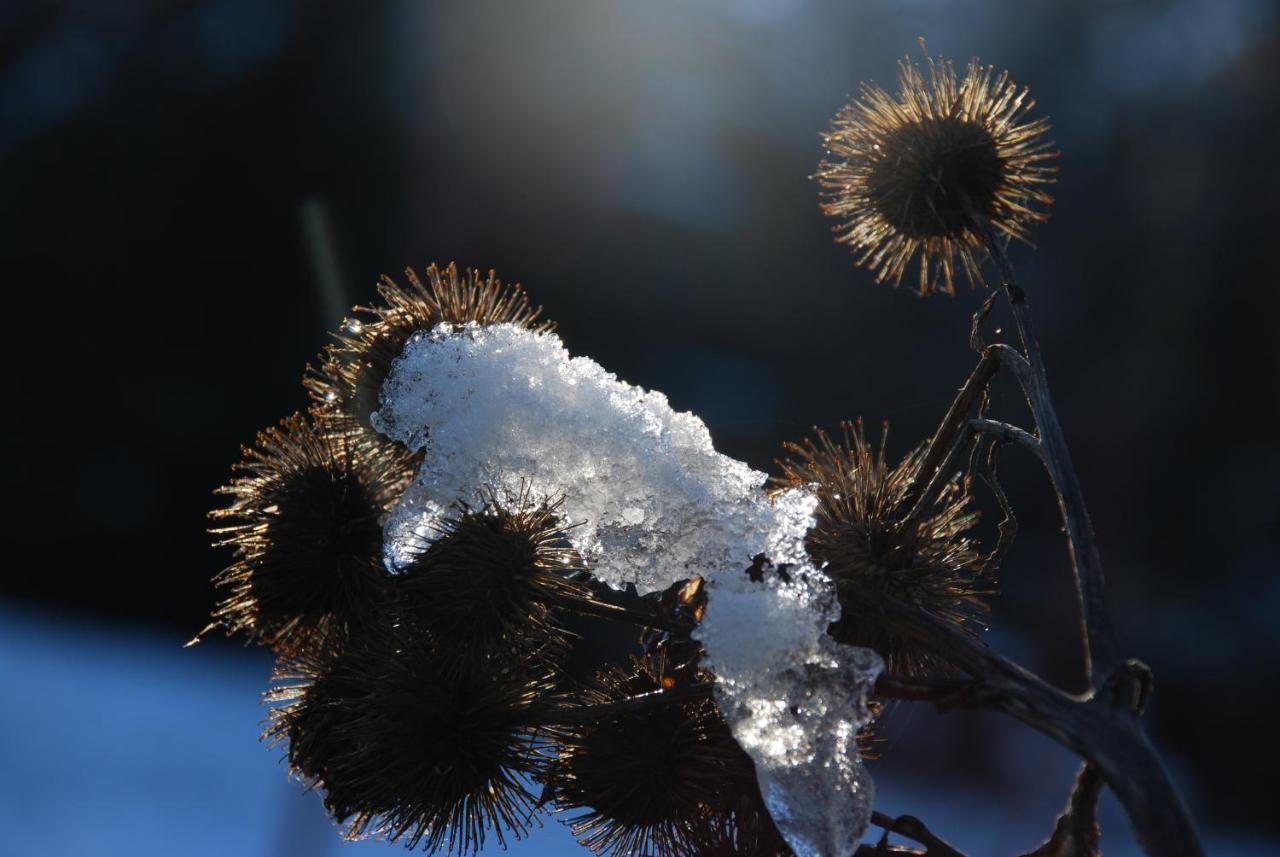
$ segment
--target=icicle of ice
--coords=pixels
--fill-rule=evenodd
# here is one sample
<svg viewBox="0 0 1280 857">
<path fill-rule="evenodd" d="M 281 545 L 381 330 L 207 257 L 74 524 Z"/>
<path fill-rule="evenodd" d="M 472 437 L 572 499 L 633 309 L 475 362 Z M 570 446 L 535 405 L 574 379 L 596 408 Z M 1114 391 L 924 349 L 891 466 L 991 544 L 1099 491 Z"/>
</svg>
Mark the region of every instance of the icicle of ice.
<svg viewBox="0 0 1280 857">
<path fill-rule="evenodd" d="M 825 637 L 807 659 L 784 651 L 779 663 L 752 669 L 736 663 L 738 647 L 751 648 L 766 632 L 750 625 L 776 613 L 803 623 L 811 618 L 784 607 L 793 597 L 779 592 L 746 595 L 752 606 L 714 586 L 699 637 L 707 647 L 709 666 L 717 673 L 716 698 L 738 742 L 754 761 L 761 791 L 773 820 L 798 857 L 846 857 L 854 852 L 869 822 L 875 787 L 860 758 L 855 741 L 858 730 L 871 720 L 866 698 L 882 666 L 880 658 L 868 649 L 845 646 Z M 773 632 L 774 621 L 764 623 Z"/>
<path fill-rule="evenodd" d="M 557 336 L 510 326 L 440 325 L 411 339 L 381 390 L 381 408 L 372 419 L 376 429 L 426 453 L 419 474 L 385 524 L 387 567 L 394 571 L 436 533 L 440 518 L 456 499 L 473 500 L 483 488 L 519 489 L 526 484 L 545 496 L 563 496 L 570 539 L 604 582 L 618 588 L 633 582 L 641 593 L 663 589 L 679 579 L 700 575 L 709 582 L 709 607 L 696 633 L 717 676 L 716 699 L 739 743 L 753 759 L 770 814 L 800 857 L 844 857 L 853 852 L 869 820 L 873 788 L 853 740 L 870 718 L 865 699 L 883 665 L 873 652 L 834 643 L 825 630 L 840 614 L 832 582 L 813 567 L 804 546 L 817 500 L 807 491 L 793 489 L 772 502 L 764 490 L 766 475 L 715 451 L 705 424 L 692 414 L 674 412 L 663 395 L 626 384 L 588 358 L 571 358 Z M 774 564 L 754 583 L 745 571 L 760 552 Z"/>
<path fill-rule="evenodd" d="M 722 574 L 710 583 L 708 609 L 694 635 L 705 644 L 709 666 L 717 674 L 716 699 L 737 740 L 754 761 L 761 790 L 774 821 L 799 857 L 845 857 L 855 851 L 870 818 L 874 786 L 862 763 L 854 740 L 859 729 L 871 720 L 866 699 L 884 665 L 874 651 L 835 643 L 825 631 L 841 610 L 831 580 L 813 567 L 802 544 L 817 500 L 806 491 L 792 490 L 777 498 L 775 528 L 769 539 L 771 555 L 788 564 L 782 571 L 767 569 L 758 582 L 743 574 Z"/>
</svg>

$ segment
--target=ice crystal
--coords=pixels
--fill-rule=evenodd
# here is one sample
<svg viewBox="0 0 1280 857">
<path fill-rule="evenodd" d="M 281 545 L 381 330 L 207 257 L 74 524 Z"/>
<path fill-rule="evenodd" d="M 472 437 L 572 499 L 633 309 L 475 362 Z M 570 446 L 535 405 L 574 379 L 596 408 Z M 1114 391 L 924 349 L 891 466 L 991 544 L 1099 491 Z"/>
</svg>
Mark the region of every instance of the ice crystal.
<svg viewBox="0 0 1280 857">
<path fill-rule="evenodd" d="M 664 395 L 627 384 L 588 358 L 570 356 L 557 336 L 505 324 L 456 326 L 445 323 L 412 337 L 383 386 L 374 428 L 425 454 L 419 473 L 386 524 L 385 548 L 387 567 L 394 571 L 432 539 L 449 507 L 497 487 L 563 498 L 562 513 L 573 526 L 566 534 L 600 579 L 617 589 L 633 583 L 641 593 L 664 589 L 677 580 L 700 574 L 710 585 L 707 613 L 697 632 L 717 677 L 716 698 L 737 739 L 753 760 L 769 810 L 788 842 L 801 857 L 842 857 L 853 852 L 869 818 L 873 787 L 857 753 L 855 734 L 870 718 L 865 699 L 882 665 L 875 653 L 835 643 L 825 632 L 840 610 L 831 580 L 814 567 L 803 545 L 817 500 L 806 490 L 790 490 L 773 501 L 764 490 L 766 475 L 715 451 L 705 424 L 693 414 L 673 411 Z M 760 553 L 770 560 L 763 572 L 747 573 Z"/>
</svg>

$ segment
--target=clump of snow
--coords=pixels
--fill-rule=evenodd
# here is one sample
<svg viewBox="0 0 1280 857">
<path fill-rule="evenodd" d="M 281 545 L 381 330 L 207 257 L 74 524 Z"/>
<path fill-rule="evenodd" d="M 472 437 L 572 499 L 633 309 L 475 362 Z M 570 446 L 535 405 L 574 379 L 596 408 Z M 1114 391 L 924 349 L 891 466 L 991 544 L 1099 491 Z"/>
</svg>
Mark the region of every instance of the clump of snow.
<svg viewBox="0 0 1280 857">
<path fill-rule="evenodd" d="M 875 788 L 861 761 L 855 741 L 858 730 L 872 719 L 866 699 L 884 664 L 872 650 L 836 643 L 825 631 L 841 611 L 832 582 L 805 559 L 778 572 L 769 569 L 757 582 L 742 574 L 724 574 L 710 582 L 708 607 L 695 635 L 707 650 L 707 665 L 716 673 L 716 699 L 739 744 L 753 758 L 762 794 L 778 828 L 799 857 L 844 857 L 855 851 L 870 817 Z M 815 500 L 804 492 L 792 491 L 778 499 L 786 521 L 806 506 L 811 514 Z M 793 538 L 796 530 L 784 524 L 774 540 Z"/>
<path fill-rule="evenodd" d="M 641 593 L 664 589 L 679 579 L 700 575 L 709 582 L 709 603 L 697 635 L 717 676 L 716 699 L 742 748 L 752 757 L 769 810 L 791 847 L 802 857 L 844 857 L 854 851 L 869 819 L 873 788 L 853 742 L 858 729 L 870 720 L 865 699 L 883 665 L 873 652 L 834 643 L 825 630 L 840 614 L 832 582 L 812 565 L 803 544 L 817 502 L 809 491 L 791 490 L 774 501 L 765 492 L 766 475 L 715 451 L 705 424 L 691 413 L 675 413 L 664 395 L 627 384 L 588 358 L 570 356 L 557 336 L 505 324 L 486 326 L 442 324 L 412 337 L 381 389 L 381 406 L 371 421 L 378 430 L 425 454 L 419 473 L 385 524 L 386 564 L 394 573 L 438 533 L 441 518 L 455 501 L 473 499 L 486 489 L 533 490 L 538 496 L 563 497 L 562 513 L 574 526 L 567 535 L 601 580 L 618 589 L 633 583 Z M 745 571 L 762 552 L 774 564 L 755 582 Z"/>
<path fill-rule="evenodd" d="M 558 337 L 508 324 L 486 326 L 442 324 L 411 339 L 381 389 L 381 407 L 371 420 L 378 430 L 426 454 L 418 476 L 387 524 L 388 566 L 395 570 L 435 531 L 432 520 L 457 499 L 473 499 L 482 488 L 519 488 L 526 483 L 542 495 L 564 496 L 563 516 L 575 526 L 568 535 L 599 578 L 617 589 L 633 582 L 641 593 L 663 589 L 676 579 L 746 567 L 765 547 L 773 512 L 762 489 L 766 475 L 714 450 L 706 425 L 692 414 L 673 411 L 664 395 L 627 384 L 587 357 L 571 358 Z"/>
</svg>

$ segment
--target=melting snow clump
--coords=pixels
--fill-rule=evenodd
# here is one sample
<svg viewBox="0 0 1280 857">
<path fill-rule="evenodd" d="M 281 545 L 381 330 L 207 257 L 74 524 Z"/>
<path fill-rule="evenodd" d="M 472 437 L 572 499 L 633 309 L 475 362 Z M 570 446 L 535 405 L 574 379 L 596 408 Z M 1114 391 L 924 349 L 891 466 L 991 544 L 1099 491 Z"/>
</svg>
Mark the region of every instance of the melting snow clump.
<svg viewBox="0 0 1280 857">
<path fill-rule="evenodd" d="M 716 673 L 716 698 L 738 742 L 755 762 L 759 784 L 772 818 L 798 857 L 846 857 L 855 851 L 871 815 L 874 785 L 862 764 L 855 741 L 858 730 L 872 719 L 866 700 L 884 664 L 872 650 L 837 643 L 825 631 L 841 611 L 831 579 L 813 567 L 803 547 L 803 536 L 812 524 L 816 499 L 807 491 L 789 490 L 775 500 L 778 524 L 769 544 L 781 565 L 767 569 L 754 580 L 743 574 L 722 574 L 710 582 L 708 609 L 694 634 L 707 648 L 707 665 Z"/>
<path fill-rule="evenodd" d="M 518 490 L 526 481 L 537 496 L 564 496 L 562 515 L 574 526 L 568 536 L 599 578 L 617 589 L 633 582 L 641 593 L 663 589 L 675 580 L 699 575 L 709 577 L 726 568 L 746 568 L 764 548 L 773 513 L 762 489 L 766 475 L 714 450 L 706 425 L 692 414 L 673 411 L 664 395 L 627 384 L 587 357 L 571 358 L 558 337 L 509 324 L 456 326 L 444 322 L 410 340 L 385 382 L 373 424 L 380 431 L 426 454 L 418 476 L 387 523 L 387 561 L 394 572 L 433 534 L 441 512 L 459 499 L 472 501 L 485 487 Z"/>
<path fill-rule="evenodd" d="M 799 857 L 846 857 L 855 850 L 870 818 L 873 786 L 858 755 L 855 733 L 871 719 L 866 700 L 883 663 L 872 651 L 838 644 L 825 633 L 840 611 L 832 581 L 814 567 L 803 545 L 817 500 L 805 490 L 790 490 L 772 501 L 765 490 L 766 475 L 715 451 L 705 424 L 691 413 L 675 413 L 664 395 L 627 384 L 587 357 L 571 357 L 557 336 L 505 324 L 484 327 L 443 323 L 413 336 L 386 379 L 373 426 L 425 455 L 421 469 L 384 527 L 387 568 L 395 572 L 437 534 L 441 518 L 455 501 L 473 501 L 484 489 L 532 490 L 535 496 L 562 497 L 569 538 L 600 579 L 617 589 L 633 583 L 641 593 L 661 590 L 678 580 L 700 574 L 709 584 L 709 606 L 695 634 L 707 650 L 708 666 L 716 672 L 716 700 L 742 748 L 752 757 L 770 814 Z M 746 572 L 759 553 L 771 561 L 754 578 Z"/>
</svg>

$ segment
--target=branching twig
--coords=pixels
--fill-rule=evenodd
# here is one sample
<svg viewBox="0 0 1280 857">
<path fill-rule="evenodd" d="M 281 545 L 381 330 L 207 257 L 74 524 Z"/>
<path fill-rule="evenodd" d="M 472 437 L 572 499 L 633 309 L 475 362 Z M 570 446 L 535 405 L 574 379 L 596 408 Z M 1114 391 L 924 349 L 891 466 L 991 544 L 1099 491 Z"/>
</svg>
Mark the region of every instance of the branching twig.
<svg viewBox="0 0 1280 857">
<path fill-rule="evenodd" d="M 886 699 L 917 701 L 927 701 L 944 704 L 947 699 L 957 697 L 973 684 L 972 679 L 938 679 L 891 675 L 880 675 L 875 683 L 874 690 L 876 696 Z"/>
<path fill-rule="evenodd" d="M 651 629 L 679 633 L 688 633 L 689 627 L 670 621 L 656 610 L 644 610 L 615 604 L 595 598 L 588 599 L 577 598 L 566 600 L 561 604 L 564 608 L 581 615 L 607 620 L 620 621 Z"/>
<path fill-rule="evenodd" d="M 997 474 L 998 453 L 1006 441 L 998 439 L 989 446 L 984 468 L 980 475 L 994 496 L 1003 516 L 997 527 L 997 545 L 985 556 L 984 563 L 987 567 L 994 567 L 1000 563 L 1015 539 L 1018 529 L 1018 520 L 1015 513 Z"/>
<path fill-rule="evenodd" d="M 562 726 L 594 723 L 624 714 L 629 714 L 652 706 L 678 704 L 711 698 L 713 691 L 712 682 L 702 682 L 665 690 L 658 690 L 633 696 L 614 702 L 583 706 L 541 705 L 532 706 L 524 711 L 520 722 L 530 726 Z"/>
<path fill-rule="evenodd" d="M 1062 429 L 1050 396 L 1044 364 L 1032 324 L 1031 313 L 1024 290 L 1017 284 L 1012 267 L 996 234 L 985 218 L 974 216 L 973 220 L 983 235 L 988 251 L 998 267 L 1029 369 L 1017 372 L 1037 427 L 1045 464 L 1056 492 L 1065 526 L 1080 604 L 1087 673 L 1092 689 L 1101 685 L 1121 663 L 1118 644 L 1105 593 L 1103 574 L 1092 526 Z"/>
<path fill-rule="evenodd" d="M 876 848 L 875 854 L 891 854 L 888 838 L 891 833 L 896 833 L 913 840 L 925 846 L 924 852 L 907 852 L 919 854 L 923 857 L 966 857 L 951 845 L 933 834 L 918 818 L 906 814 L 895 818 L 879 812 L 873 812 L 871 820 L 876 826 L 884 828 L 884 833 Z"/>
<path fill-rule="evenodd" d="M 971 419 L 968 424 L 976 431 L 991 435 L 1007 442 L 1016 443 L 1032 452 L 1039 459 L 1044 462 L 1044 451 L 1041 442 L 1033 435 L 1023 429 L 1005 422 L 989 419 Z"/>
<path fill-rule="evenodd" d="M 1097 802 L 1103 786 L 1103 777 L 1093 764 L 1085 763 L 1077 778 L 1067 807 L 1060 817 L 1050 838 L 1038 848 L 1021 857 L 1099 857 L 1098 847 L 1100 831 L 1097 821 Z"/>
<path fill-rule="evenodd" d="M 962 386 L 929 442 L 920 467 L 921 479 L 912 490 L 920 492 L 915 502 L 909 500 L 903 505 L 913 507 L 913 514 L 925 501 L 929 493 L 928 489 L 944 474 L 942 466 L 949 453 L 958 434 L 966 422 L 974 403 L 985 390 L 1001 364 L 1000 353 L 984 351 L 974 370 Z"/>
<path fill-rule="evenodd" d="M 1194 826 L 1155 751 L 1151 746 L 1132 707 L 1117 702 L 1144 702 L 1147 674 L 1138 662 L 1126 664 L 1116 675 L 1129 677 L 1114 692 L 1074 696 L 1061 690 L 999 654 L 951 622 L 885 596 L 875 600 L 874 607 L 913 635 L 919 642 L 966 671 L 971 679 L 967 685 L 954 687 L 954 692 L 890 683 L 885 688 L 917 692 L 943 710 L 959 707 L 990 709 L 1012 716 L 1070 749 L 1095 766 L 1126 809 L 1143 850 L 1154 857 L 1204 857 Z"/>
</svg>

